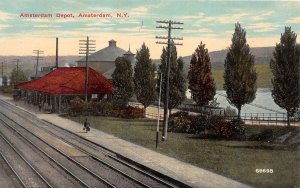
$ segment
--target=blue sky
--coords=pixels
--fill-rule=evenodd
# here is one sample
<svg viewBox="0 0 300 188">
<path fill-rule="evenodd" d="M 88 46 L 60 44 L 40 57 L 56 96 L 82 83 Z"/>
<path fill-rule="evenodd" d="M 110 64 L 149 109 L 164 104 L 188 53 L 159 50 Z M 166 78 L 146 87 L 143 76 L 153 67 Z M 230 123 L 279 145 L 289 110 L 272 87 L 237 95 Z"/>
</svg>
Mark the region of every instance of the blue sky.
<svg viewBox="0 0 300 188">
<path fill-rule="evenodd" d="M 127 50 L 129 45 L 134 53 L 144 42 L 150 48 L 151 58 L 158 58 L 161 53 L 162 45 L 156 44 L 155 35 L 167 35 L 166 29 L 157 29 L 155 20 L 174 20 L 183 22 L 184 30 L 176 30 L 171 34 L 184 38 L 183 45 L 177 48 L 180 56 L 191 55 L 201 40 L 205 43 L 210 52 L 226 48 L 230 45 L 235 23 L 239 22 L 246 31 L 248 41 L 251 47 L 264 46 L 274 46 L 279 40 L 285 26 L 291 26 L 293 31 L 300 34 L 300 1 L 211 1 L 189 0 L 114 0 L 47 0 L 40 1 L 34 0 L 0 0 L 0 41 L 2 45 L 1 55 L 32 55 L 32 50 L 37 49 L 45 50 L 45 55 L 53 55 L 55 51 L 55 37 L 60 37 L 60 55 L 78 55 L 78 40 L 89 36 L 97 41 L 97 50 L 107 46 L 107 41 L 113 38 L 118 41 L 117 45 Z M 111 14 L 114 18 L 79 18 L 78 13 L 102 13 Z M 35 14 L 53 14 L 52 18 L 21 18 L 20 13 Z M 68 14 L 72 13 L 75 18 L 57 18 L 56 13 Z M 117 18 L 115 13 L 127 13 L 130 17 L 122 18 Z"/>
</svg>

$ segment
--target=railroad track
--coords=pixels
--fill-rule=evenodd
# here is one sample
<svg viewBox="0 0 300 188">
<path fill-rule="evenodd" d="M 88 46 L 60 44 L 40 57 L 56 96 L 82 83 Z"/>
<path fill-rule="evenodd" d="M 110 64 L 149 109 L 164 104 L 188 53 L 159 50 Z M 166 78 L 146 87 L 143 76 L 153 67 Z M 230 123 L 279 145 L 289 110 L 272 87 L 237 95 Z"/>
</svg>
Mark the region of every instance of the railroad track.
<svg viewBox="0 0 300 188">
<path fill-rule="evenodd" d="M 5 126 L 1 126 L 0 131 L 8 138 L 10 138 L 9 142 L 16 146 L 21 147 L 22 153 L 24 155 L 26 155 L 27 160 L 31 160 L 29 163 L 36 168 L 39 174 L 41 174 L 40 177 L 44 179 L 48 187 L 64 187 L 68 186 L 75 187 L 116 187 L 104 181 L 100 178 L 91 173 L 86 169 L 75 162 L 69 159 L 64 153 L 57 150 L 41 140 L 29 131 L 24 131 L 24 129 L 13 122 L 7 119 L 0 113 L 0 123 Z M 68 181 L 71 177 L 74 181 Z M 60 178 L 65 177 L 67 178 Z"/>
<path fill-rule="evenodd" d="M 49 187 L 48 183 L 26 159 L 21 155 L 13 145 L 9 143 L 5 137 L 1 134 L 0 135 L 0 149 L 1 147 L 0 156 L 2 160 L 3 160 L 10 170 L 13 175 L 14 176 L 10 178 L 14 184 L 9 186 L 18 187 L 25 187 L 23 188 L 36 186 L 41 187 Z M 5 155 L 10 157 L 9 158 L 10 160 L 6 159 Z"/>
<path fill-rule="evenodd" d="M 36 125 L 35 128 L 38 127 L 42 129 L 53 137 L 58 139 L 71 146 L 81 152 L 85 155 L 90 157 L 95 163 L 100 168 L 104 168 L 114 172 L 120 176 L 134 183 L 132 187 L 188 187 L 184 184 L 176 181 L 172 179 L 153 171 L 146 170 L 137 165 L 122 159 L 115 153 L 97 144 L 91 142 L 69 131 L 48 122 L 45 122 L 36 118 L 34 115 L 25 111 L 16 110 L 15 108 L 5 102 L 1 101 L 1 104 L 3 104 L 17 115 L 25 118 L 31 124 Z M 78 164 L 86 163 L 85 159 L 81 157 L 70 157 L 70 160 L 77 160 Z M 120 181 L 117 179 L 113 179 L 106 177 L 105 181 L 109 182 L 114 181 Z M 8 119 L 16 124 L 20 124 L 4 114 L 3 115 Z M 26 131 L 33 132 L 37 130 L 31 128 L 31 130 Z M 91 172 L 97 174 L 101 173 L 96 171 L 95 171 L 95 170 Z M 124 187 L 124 183 L 119 187 Z M 33 118 L 27 118 L 31 116 Z M 88 169 L 92 167 L 86 167 Z M 25 129 L 24 127 L 21 128 Z"/>
</svg>

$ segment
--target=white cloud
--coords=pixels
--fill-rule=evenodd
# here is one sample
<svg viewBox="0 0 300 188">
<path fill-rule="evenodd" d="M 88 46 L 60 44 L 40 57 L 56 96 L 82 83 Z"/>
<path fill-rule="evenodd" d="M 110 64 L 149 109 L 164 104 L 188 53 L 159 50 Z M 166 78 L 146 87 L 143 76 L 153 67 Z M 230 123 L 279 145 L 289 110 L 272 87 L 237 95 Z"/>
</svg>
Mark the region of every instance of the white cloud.
<svg viewBox="0 0 300 188">
<path fill-rule="evenodd" d="M 95 22 L 84 24 L 87 26 L 93 26 L 91 27 L 100 26 L 112 26 L 117 24 L 111 22 L 111 21 L 107 19 L 103 19 L 100 21 Z"/>
<path fill-rule="evenodd" d="M 53 18 L 22 18 L 20 19 L 28 22 L 46 23 L 49 23 L 51 21 L 49 20 Z"/>
<path fill-rule="evenodd" d="M 32 27 L 37 28 L 58 28 L 63 26 L 53 25 L 35 25 Z"/>
<path fill-rule="evenodd" d="M 236 14 L 226 14 L 218 16 L 211 16 L 205 17 L 199 21 L 202 22 L 217 22 L 223 24 L 234 23 L 242 21 L 240 20 L 248 16 L 250 15 L 247 13 L 238 13 Z"/>
<path fill-rule="evenodd" d="M 201 12 L 200 12 L 196 15 L 182 16 L 178 18 L 183 20 L 198 19 L 203 18 L 203 17 L 205 14 Z"/>
<path fill-rule="evenodd" d="M 188 30 L 183 30 L 184 33 L 213 33 L 214 31 L 210 29 L 206 28 L 200 28 L 202 29 Z"/>
<path fill-rule="evenodd" d="M 300 23 L 300 17 L 295 17 L 293 18 L 289 18 L 291 19 L 287 20 L 287 23 Z"/>
<path fill-rule="evenodd" d="M 252 20 L 258 21 L 263 20 L 269 17 L 275 13 L 275 11 L 267 11 L 269 12 L 265 12 L 251 17 Z"/>
<path fill-rule="evenodd" d="M 110 27 L 100 28 L 102 27 L 89 27 L 87 28 L 81 28 L 78 30 L 83 31 L 113 31 L 114 29 Z"/>
<path fill-rule="evenodd" d="M 10 27 L 10 25 L 4 24 L 0 24 L 0 29 L 4 29 Z"/>
<path fill-rule="evenodd" d="M 262 22 L 264 23 L 255 23 L 248 26 L 247 28 L 251 29 L 255 32 L 267 32 L 276 30 L 279 26 L 280 27 L 279 25 L 272 23 L 266 22 Z"/>
<path fill-rule="evenodd" d="M 16 15 L 14 14 L 13 14 L 5 12 L 0 11 L 0 20 L 4 21 L 10 19 L 14 19 L 12 18 Z"/>
<path fill-rule="evenodd" d="M 148 13 L 148 8 L 144 7 L 145 6 L 142 6 L 133 8 L 130 10 L 131 14 L 135 13 L 133 14 L 137 15 L 144 15 Z"/>
</svg>

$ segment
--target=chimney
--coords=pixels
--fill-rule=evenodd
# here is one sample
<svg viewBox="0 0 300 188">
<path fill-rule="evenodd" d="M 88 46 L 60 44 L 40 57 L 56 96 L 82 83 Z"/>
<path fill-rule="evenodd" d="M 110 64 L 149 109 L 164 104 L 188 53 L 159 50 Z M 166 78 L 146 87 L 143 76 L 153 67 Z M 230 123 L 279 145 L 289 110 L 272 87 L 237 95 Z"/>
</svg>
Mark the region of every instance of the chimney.
<svg viewBox="0 0 300 188">
<path fill-rule="evenodd" d="M 116 41 L 112 39 L 112 40 L 109 41 L 109 47 L 116 47 Z"/>
</svg>

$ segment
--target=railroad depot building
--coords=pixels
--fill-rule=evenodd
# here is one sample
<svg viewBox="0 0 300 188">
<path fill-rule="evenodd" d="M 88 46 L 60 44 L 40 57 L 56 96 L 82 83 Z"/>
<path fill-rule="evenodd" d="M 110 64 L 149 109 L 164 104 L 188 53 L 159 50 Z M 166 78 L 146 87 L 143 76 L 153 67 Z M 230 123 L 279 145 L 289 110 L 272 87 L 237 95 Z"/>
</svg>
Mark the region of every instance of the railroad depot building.
<svg viewBox="0 0 300 188">
<path fill-rule="evenodd" d="M 20 97 L 27 103 L 37 105 L 41 108 L 51 110 L 51 112 L 65 112 L 69 106 L 70 100 L 77 96 L 84 98 L 85 94 L 85 89 L 86 67 L 59 67 L 42 77 L 37 79 L 26 82 L 21 83 L 17 85 L 17 88 L 20 89 Z M 112 84 L 110 80 L 109 80 L 92 68 L 88 68 L 88 99 L 94 98 L 101 99 L 106 95 L 110 95 L 112 92 Z"/>
<path fill-rule="evenodd" d="M 106 47 L 88 56 L 88 66 L 91 67 L 105 76 L 106 78 L 111 79 L 111 76 L 115 69 L 115 61 L 117 57 L 124 57 L 131 62 L 133 68 L 135 61 L 135 54 L 133 54 L 130 50 L 130 46 L 128 51 L 124 51 L 126 50 L 120 48 L 116 46 L 117 41 L 113 40 L 113 39 L 109 41 L 109 43 L 108 47 Z M 77 66 L 80 67 L 84 67 L 86 66 L 86 62 L 85 57 L 77 61 Z"/>
</svg>

